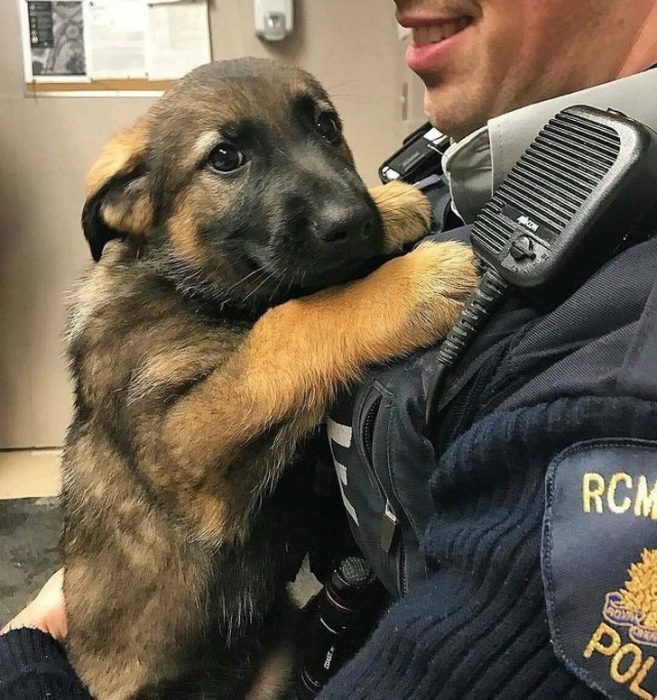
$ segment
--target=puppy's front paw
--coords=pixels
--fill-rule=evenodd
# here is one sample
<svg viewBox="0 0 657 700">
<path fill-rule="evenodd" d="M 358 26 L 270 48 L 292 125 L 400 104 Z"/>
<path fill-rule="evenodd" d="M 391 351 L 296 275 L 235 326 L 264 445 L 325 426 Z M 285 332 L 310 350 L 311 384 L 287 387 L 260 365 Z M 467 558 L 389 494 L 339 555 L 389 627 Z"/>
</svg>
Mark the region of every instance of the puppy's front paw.
<svg viewBox="0 0 657 700">
<path fill-rule="evenodd" d="M 427 240 L 405 257 L 411 266 L 410 270 L 412 285 L 416 302 L 413 327 L 418 334 L 418 345 L 431 344 L 447 333 L 457 318 L 470 294 L 475 290 L 479 282 L 479 277 L 474 266 L 474 257 L 471 248 L 459 242 L 448 242 L 438 243 Z"/>
<path fill-rule="evenodd" d="M 474 254 L 470 247 L 460 242 L 455 241 L 437 242 L 429 240 L 423 242 L 414 250 L 406 256 L 412 262 L 415 281 L 418 286 L 429 299 L 448 297 L 458 301 L 465 301 L 478 285 L 479 277 L 474 266 Z"/>
<path fill-rule="evenodd" d="M 401 251 L 405 245 L 415 242 L 427 234 L 431 221 L 431 206 L 425 195 L 416 188 L 399 180 L 385 185 L 371 188 L 369 192 L 377 207 L 382 218 L 384 233 L 385 253 L 392 254 Z"/>
</svg>

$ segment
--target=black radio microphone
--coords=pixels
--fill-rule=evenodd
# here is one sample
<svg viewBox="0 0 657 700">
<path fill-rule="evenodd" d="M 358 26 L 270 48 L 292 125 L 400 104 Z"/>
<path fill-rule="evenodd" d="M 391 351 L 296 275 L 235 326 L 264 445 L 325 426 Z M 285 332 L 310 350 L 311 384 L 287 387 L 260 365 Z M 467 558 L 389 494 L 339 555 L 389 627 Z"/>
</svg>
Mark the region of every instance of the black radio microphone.
<svg viewBox="0 0 657 700">
<path fill-rule="evenodd" d="M 439 401 L 438 396 L 448 371 L 511 288 L 548 295 L 556 289 L 573 288 L 591 274 L 629 240 L 640 224 L 657 211 L 657 134 L 646 126 L 614 110 L 602 110 L 586 106 L 576 106 L 564 110 L 549 121 L 509 173 L 500 187 L 478 216 L 472 228 L 471 240 L 482 274 L 481 284 L 468 301 L 464 310 L 439 350 L 438 367 L 427 394 L 426 425 L 433 426 Z"/>
</svg>

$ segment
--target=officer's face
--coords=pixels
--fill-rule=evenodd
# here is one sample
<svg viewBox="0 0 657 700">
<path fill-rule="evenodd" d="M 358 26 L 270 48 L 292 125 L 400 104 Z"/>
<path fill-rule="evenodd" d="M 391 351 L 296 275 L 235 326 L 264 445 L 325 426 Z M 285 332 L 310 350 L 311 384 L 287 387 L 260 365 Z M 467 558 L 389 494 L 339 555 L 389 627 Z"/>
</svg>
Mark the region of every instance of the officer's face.
<svg viewBox="0 0 657 700">
<path fill-rule="evenodd" d="M 636 39 L 648 21 L 649 46 L 643 52 L 646 56 L 657 49 L 657 0 L 396 0 L 398 22 L 412 28 L 414 41 L 407 54 L 408 65 L 421 76 L 427 87 L 426 106 L 428 116 L 437 127 L 455 138 L 460 138 L 486 123 L 488 119 L 519 107 L 604 82 L 648 66 L 651 62 L 627 69 L 629 56 L 636 53 Z"/>
</svg>

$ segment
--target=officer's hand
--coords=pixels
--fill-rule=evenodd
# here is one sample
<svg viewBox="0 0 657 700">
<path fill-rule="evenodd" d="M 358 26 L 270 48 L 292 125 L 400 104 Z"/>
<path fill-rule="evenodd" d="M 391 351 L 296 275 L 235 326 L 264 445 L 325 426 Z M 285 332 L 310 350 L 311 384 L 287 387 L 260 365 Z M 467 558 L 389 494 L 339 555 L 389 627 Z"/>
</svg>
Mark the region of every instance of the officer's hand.
<svg viewBox="0 0 657 700">
<path fill-rule="evenodd" d="M 63 586 L 64 570 L 60 569 L 46 583 L 34 600 L 30 603 L 1 630 L 0 635 L 12 630 L 25 627 L 38 629 L 50 635 L 59 641 L 67 636 L 67 624 Z"/>
</svg>

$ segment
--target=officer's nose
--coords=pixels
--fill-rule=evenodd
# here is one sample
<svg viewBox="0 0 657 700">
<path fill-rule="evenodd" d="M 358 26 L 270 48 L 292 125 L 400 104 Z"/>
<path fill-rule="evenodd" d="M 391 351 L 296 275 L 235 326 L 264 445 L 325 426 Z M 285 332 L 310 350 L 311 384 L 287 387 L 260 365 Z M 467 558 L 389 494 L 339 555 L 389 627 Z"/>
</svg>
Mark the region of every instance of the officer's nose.
<svg viewBox="0 0 657 700">
<path fill-rule="evenodd" d="M 314 231 L 317 238 L 324 242 L 337 244 L 343 242 L 354 241 L 368 236 L 372 225 L 372 214 L 366 203 L 353 202 L 351 203 L 335 203 L 325 205 L 318 213 L 314 222 Z"/>
</svg>

